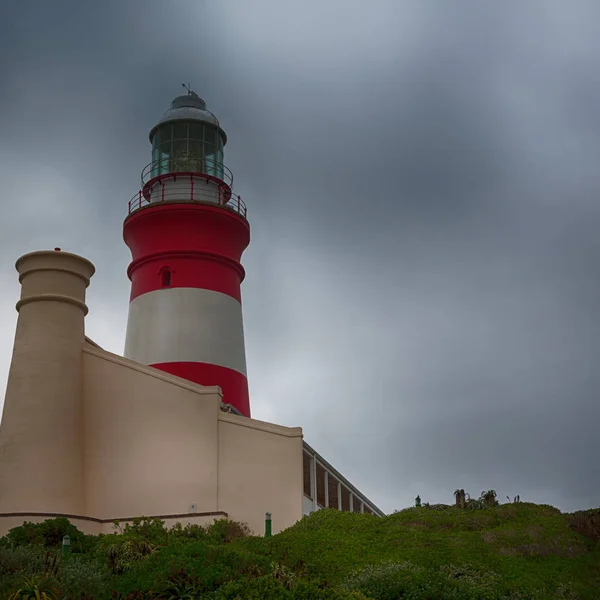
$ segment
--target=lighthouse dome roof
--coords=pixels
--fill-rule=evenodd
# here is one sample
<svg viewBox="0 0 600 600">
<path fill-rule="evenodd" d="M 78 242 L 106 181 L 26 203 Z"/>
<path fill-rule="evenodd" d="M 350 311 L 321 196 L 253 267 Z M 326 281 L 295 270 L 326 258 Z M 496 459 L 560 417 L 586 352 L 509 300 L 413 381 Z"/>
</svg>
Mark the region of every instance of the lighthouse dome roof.
<svg viewBox="0 0 600 600">
<path fill-rule="evenodd" d="M 151 140 L 157 127 L 165 123 L 183 120 L 193 120 L 211 124 L 219 128 L 224 136 L 217 117 L 207 109 L 205 101 L 195 93 L 193 92 L 176 97 L 172 102 L 170 107 L 152 129 L 149 136 Z"/>
</svg>

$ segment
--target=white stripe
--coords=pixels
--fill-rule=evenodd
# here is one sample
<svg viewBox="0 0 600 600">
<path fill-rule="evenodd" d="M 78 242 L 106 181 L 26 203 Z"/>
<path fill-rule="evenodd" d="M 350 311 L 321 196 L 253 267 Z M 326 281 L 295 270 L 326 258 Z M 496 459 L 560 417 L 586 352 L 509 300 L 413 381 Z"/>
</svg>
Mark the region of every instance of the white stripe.
<svg viewBox="0 0 600 600">
<path fill-rule="evenodd" d="M 150 189 L 150 201 L 153 203 L 164 201 L 171 202 L 206 202 L 218 204 L 223 202 L 223 189 L 220 190 L 216 183 L 199 177 L 181 176 L 172 179 L 168 178 L 160 182 L 155 183 Z"/>
<path fill-rule="evenodd" d="M 231 296 L 210 290 L 191 288 L 168 288 L 141 294 L 130 303 L 124 356 L 146 365 L 169 362 L 202 362 L 230 368 L 246 375 L 246 365 L 241 304 Z"/>
</svg>

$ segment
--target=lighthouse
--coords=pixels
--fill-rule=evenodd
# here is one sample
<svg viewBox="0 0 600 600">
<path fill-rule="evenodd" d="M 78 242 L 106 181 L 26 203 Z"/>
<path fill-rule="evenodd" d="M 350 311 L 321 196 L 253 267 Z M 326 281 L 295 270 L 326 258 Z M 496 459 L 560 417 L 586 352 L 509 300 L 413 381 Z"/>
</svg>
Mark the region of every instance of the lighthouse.
<svg viewBox="0 0 600 600">
<path fill-rule="evenodd" d="M 132 260 L 128 268 L 131 290 L 124 356 L 130 359 L 204 386 L 220 386 L 224 403 L 233 405 L 245 416 L 250 417 L 241 298 L 241 284 L 245 275 L 240 258 L 251 240 L 246 208 L 240 197 L 233 190 L 233 174 L 224 164 L 224 148 L 228 139 L 217 118 L 196 93 L 187 88 L 188 93 L 174 99 L 170 107 L 149 133 L 153 159 L 141 172 L 141 188 L 130 201 L 123 232 L 124 240 L 131 252 Z"/>
<path fill-rule="evenodd" d="M 384 515 L 375 505 L 305 441 L 302 429 L 250 418 L 240 287 L 245 275 L 240 260 L 251 239 L 245 205 L 233 189 L 233 176 L 222 160 L 227 135 L 201 98 L 187 87 L 187 94 L 176 98 L 149 134 L 152 151 L 151 161 L 142 171 L 141 188 L 130 201 L 122 235 L 133 256 L 128 269 L 131 288 L 124 357 L 104 349 L 86 335 L 87 296 L 95 267 L 88 259 L 60 248 L 28 252 L 15 262 L 21 287 L 16 331 L 0 428 L 0 537 L 24 522 L 37 522 L 57 517 L 66 518 L 87 534 L 112 533 L 115 521 L 126 524 L 141 515 L 162 520 L 170 528 L 178 523 L 204 526 L 223 517 L 248 524 L 255 534 L 265 530 L 265 514 L 272 514 L 272 534 L 281 531 L 317 509 L 325 508 Z"/>
</svg>

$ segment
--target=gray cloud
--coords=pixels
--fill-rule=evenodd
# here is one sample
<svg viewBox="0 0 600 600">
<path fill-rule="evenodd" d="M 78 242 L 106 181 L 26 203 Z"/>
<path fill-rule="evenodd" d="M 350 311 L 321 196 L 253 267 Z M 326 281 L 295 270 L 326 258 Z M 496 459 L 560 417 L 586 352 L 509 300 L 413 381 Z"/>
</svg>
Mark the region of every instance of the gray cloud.
<svg viewBox="0 0 600 600">
<path fill-rule="evenodd" d="M 228 131 L 227 161 L 250 211 L 253 239 L 244 261 L 248 276 L 243 288 L 251 400 L 255 417 L 304 428 L 306 439 L 387 511 L 409 505 L 418 492 L 425 501 L 450 501 L 455 487 L 464 487 L 474 495 L 486 487 L 569 510 L 600 505 L 597 434 L 599 377 L 595 366 L 600 348 L 598 261 L 600 123 L 599 42 L 594 28 L 600 9 L 595 2 L 456 2 L 378 1 L 375 6 L 357 2 L 310 2 L 294 6 L 269 0 L 224 3 L 180 1 L 166 6 L 160 2 L 42 3 L 34 11 L 11 7 L 12 30 L 0 42 L 2 81 L 0 167 L 5 211 L 2 225 L 0 378 L 7 377 L 18 287 L 12 263 L 24 251 L 58 245 L 91 258 L 99 268 L 89 292 L 88 334 L 111 351 L 122 352 L 129 288 L 125 272 L 129 257 L 120 235 L 127 201 L 137 189 L 141 168 L 150 160 L 147 132 L 189 78 Z"/>
</svg>

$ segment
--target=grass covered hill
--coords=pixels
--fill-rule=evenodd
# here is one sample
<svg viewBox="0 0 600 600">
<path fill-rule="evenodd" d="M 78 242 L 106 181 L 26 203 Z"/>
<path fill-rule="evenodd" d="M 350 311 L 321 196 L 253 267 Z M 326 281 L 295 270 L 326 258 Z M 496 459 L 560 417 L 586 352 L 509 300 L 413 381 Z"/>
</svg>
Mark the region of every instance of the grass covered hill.
<svg viewBox="0 0 600 600">
<path fill-rule="evenodd" d="M 316 512 L 278 535 L 268 538 L 251 536 L 243 525 L 223 520 L 207 528 L 191 526 L 166 530 L 161 522 L 141 520 L 114 534 L 94 537 L 81 534 L 65 518 L 17 527 L 0 540 L 0 599 L 19 600 L 26 598 L 85 600 L 150 600 L 158 598 L 212 599 L 283 599 L 476 600 L 600 600 L 600 509 L 565 515 L 553 507 L 523 503 L 513 503 L 475 510 L 440 505 L 406 509 L 384 518 L 329 509 Z M 63 557 L 58 549 L 65 532 L 71 536 L 72 553 Z"/>
</svg>

